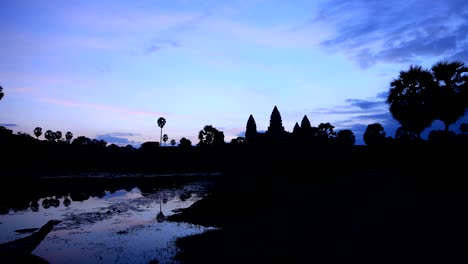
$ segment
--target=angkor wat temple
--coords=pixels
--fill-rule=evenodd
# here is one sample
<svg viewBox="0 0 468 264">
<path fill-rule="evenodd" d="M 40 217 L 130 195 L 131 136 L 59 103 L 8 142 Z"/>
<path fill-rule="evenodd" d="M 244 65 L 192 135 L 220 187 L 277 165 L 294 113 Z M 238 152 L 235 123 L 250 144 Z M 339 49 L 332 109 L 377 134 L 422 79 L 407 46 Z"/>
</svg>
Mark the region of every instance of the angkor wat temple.
<svg viewBox="0 0 468 264">
<path fill-rule="evenodd" d="M 303 117 L 300 125 L 296 122 L 292 132 L 285 131 L 282 121 L 280 113 L 277 107 L 275 106 L 270 117 L 270 123 L 268 129 L 265 133 L 259 133 L 254 119 L 252 115 L 250 115 L 246 126 L 245 143 L 252 144 L 281 144 L 308 145 L 312 144 L 327 145 L 336 143 L 342 145 L 354 145 L 355 139 L 353 132 L 349 129 L 341 130 L 337 133 L 334 131 L 334 127 L 329 123 L 321 123 L 316 127 L 312 127 L 310 121 L 306 115 Z"/>
<path fill-rule="evenodd" d="M 306 114 L 301 123 L 300 127 L 297 121 L 295 125 L 292 133 L 285 130 L 283 125 L 281 116 L 277 106 L 274 106 L 272 113 L 271 112 L 269 127 L 265 133 L 258 133 L 257 128 L 253 115 L 249 116 L 246 127 L 245 140 L 246 143 L 284 143 L 289 142 L 299 137 L 301 133 L 301 127 L 303 127 L 305 129 L 312 128 Z"/>
</svg>

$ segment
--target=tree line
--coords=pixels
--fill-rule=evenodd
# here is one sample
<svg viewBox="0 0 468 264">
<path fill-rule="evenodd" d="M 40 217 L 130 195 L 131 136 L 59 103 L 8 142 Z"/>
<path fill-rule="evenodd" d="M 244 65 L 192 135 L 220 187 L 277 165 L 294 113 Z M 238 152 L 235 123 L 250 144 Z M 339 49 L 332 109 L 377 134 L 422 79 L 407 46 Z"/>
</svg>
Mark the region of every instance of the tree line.
<svg viewBox="0 0 468 264">
<path fill-rule="evenodd" d="M 75 168 L 98 168 L 99 159 L 106 159 L 108 164 L 112 164 L 118 167 L 147 168 L 153 167 L 154 158 L 166 155 L 164 159 L 177 158 L 181 161 L 192 164 L 188 167 L 196 167 L 201 164 L 214 164 L 197 157 L 194 161 L 188 161 L 195 153 L 201 157 L 208 150 L 218 148 L 238 149 L 242 146 L 264 147 L 284 145 L 299 146 L 352 146 L 356 143 L 353 131 L 346 129 L 335 131 L 335 127 L 329 123 L 321 123 L 316 127 L 312 126 L 306 114 L 301 121 L 296 123 L 291 133 L 287 132 L 282 125 L 281 116 L 275 105 L 270 118 L 270 125 L 266 133 L 258 133 L 253 115 L 248 117 L 245 135 L 234 138 L 226 143 L 224 133 L 211 125 L 206 125 L 198 134 L 198 143 L 193 145 L 191 141 L 183 136 L 178 143 L 173 139 L 169 142 L 175 148 L 161 148 L 161 143 L 166 144 L 170 137 L 162 132 L 167 120 L 163 117 L 159 117 L 156 122 L 161 131 L 159 141 L 150 141 L 142 143 L 138 149 L 131 145 L 121 146 L 105 142 L 107 141 L 79 136 L 75 138 L 71 131 L 65 132 L 48 130 L 44 132 L 41 127 L 36 127 L 33 132 L 35 139 L 26 133 L 19 132 L 15 134 L 5 127 L 0 127 L 0 149 L 12 157 L 16 150 L 21 150 L 23 160 L 36 161 L 37 167 L 47 167 L 43 163 L 65 168 L 65 164 L 82 163 Z M 408 70 L 400 71 L 399 76 L 391 81 L 386 102 L 392 115 L 400 124 L 393 137 L 386 134 L 382 125 L 378 123 L 369 124 L 362 136 L 366 145 L 373 146 L 397 144 L 429 143 L 446 144 L 468 144 L 468 123 L 462 123 L 459 128 L 460 134 L 450 131 L 450 127 L 464 116 L 468 105 L 468 69 L 462 61 L 439 61 L 429 69 L 411 64 Z M 421 133 L 430 126 L 436 119 L 444 123 L 444 130 L 431 131 L 427 140 L 421 139 Z M 4 88 L 0 86 L 0 99 L 4 98 Z M 38 140 L 43 135 L 46 140 Z M 180 165 L 173 161 L 174 166 Z"/>
</svg>

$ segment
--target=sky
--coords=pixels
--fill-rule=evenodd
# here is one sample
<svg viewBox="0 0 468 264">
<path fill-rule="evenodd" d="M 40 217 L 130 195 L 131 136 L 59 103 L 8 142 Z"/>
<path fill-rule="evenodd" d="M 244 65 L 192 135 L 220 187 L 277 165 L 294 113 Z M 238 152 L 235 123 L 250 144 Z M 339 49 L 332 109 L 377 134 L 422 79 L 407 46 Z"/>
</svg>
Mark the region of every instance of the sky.
<svg viewBox="0 0 468 264">
<path fill-rule="evenodd" d="M 0 4 L 0 30 L 2 42 L 0 50 L 0 85 L 5 95 L 0 102 L 0 124 L 16 132 L 33 134 L 34 127 L 65 133 L 70 130 L 75 136 L 103 139 L 109 143 L 138 146 L 145 141 L 159 141 L 160 129 L 156 124 L 159 117 L 167 119 L 162 132 L 178 142 L 183 136 L 196 144 L 198 133 L 206 125 L 211 125 L 224 132 L 226 142 L 243 135 L 249 115 L 253 114 L 259 131 L 267 130 L 273 106 L 278 106 L 285 129 L 289 132 L 306 114 L 313 127 L 328 121 L 337 130 L 350 129 L 356 134 L 356 144 L 363 144 L 362 135 L 368 124 L 381 123 L 388 137 L 393 135 L 399 124 L 392 118 L 385 100 L 391 81 L 412 64 L 428 67 L 440 60 L 460 60 L 468 64 L 468 8 L 463 0 L 434 1 L 426 0 L 352 0 L 309 1 L 243 0 L 224 1 L 214 0 L 166 0 L 100 1 L 2 0 Z M 450 128 L 458 133 L 458 123 L 468 121 L 465 117 Z M 428 130 L 442 128 L 437 120 Z"/>
</svg>

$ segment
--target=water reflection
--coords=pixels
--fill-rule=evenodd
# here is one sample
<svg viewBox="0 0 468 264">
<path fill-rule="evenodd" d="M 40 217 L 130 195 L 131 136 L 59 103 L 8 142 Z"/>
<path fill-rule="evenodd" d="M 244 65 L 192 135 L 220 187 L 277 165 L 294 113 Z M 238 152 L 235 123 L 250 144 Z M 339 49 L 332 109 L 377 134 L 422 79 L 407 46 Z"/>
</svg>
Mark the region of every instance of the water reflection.
<svg viewBox="0 0 468 264">
<path fill-rule="evenodd" d="M 25 235 L 13 231 L 30 228 L 36 228 L 51 219 L 58 219 L 62 221 L 49 235 L 33 253 L 45 259 L 51 263 L 146 263 L 156 260 L 160 263 L 170 263 L 176 251 L 174 242 L 177 237 L 203 232 L 207 228 L 181 223 L 173 223 L 165 221 L 166 216 L 173 214 L 182 208 L 186 208 L 199 199 L 205 194 L 209 182 L 197 181 L 193 181 L 180 184 L 149 184 L 141 188 L 135 185 L 128 185 L 121 189 L 121 185 L 115 183 L 104 189 L 90 188 L 79 189 L 75 188 L 71 191 L 63 189 L 58 192 L 44 192 L 44 196 L 30 196 L 24 209 L 15 208 L 4 215 L 0 215 L 0 243 L 11 241 Z M 27 200 L 22 195 L 22 201 Z"/>
<path fill-rule="evenodd" d="M 71 200 L 67 197 L 69 196 L 66 196 L 63 202 L 64 206 L 66 207 L 70 206 L 71 202 Z"/>
<path fill-rule="evenodd" d="M 31 200 L 30 207 L 33 212 L 38 212 L 39 210 L 39 204 L 37 200 L 33 200 L 32 202 Z"/>
</svg>

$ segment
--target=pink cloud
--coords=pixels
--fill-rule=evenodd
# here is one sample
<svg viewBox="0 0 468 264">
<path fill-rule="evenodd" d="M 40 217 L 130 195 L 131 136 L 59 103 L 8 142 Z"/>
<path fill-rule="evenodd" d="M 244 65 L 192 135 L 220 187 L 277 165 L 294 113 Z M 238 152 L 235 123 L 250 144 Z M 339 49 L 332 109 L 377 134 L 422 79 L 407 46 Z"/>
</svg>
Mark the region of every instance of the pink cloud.
<svg viewBox="0 0 468 264">
<path fill-rule="evenodd" d="M 25 86 L 21 86 L 19 87 L 10 87 L 8 90 L 9 93 L 34 93 L 38 91 L 38 89 L 34 87 Z"/>
<path fill-rule="evenodd" d="M 112 112 L 121 113 L 129 115 L 148 116 L 168 116 L 168 114 L 166 113 L 131 109 L 123 107 L 107 105 L 94 103 L 88 103 L 75 101 L 71 100 L 50 98 L 45 97 L 40 99 L 40 101 L 56 105 L 68 107 L 75 107 L 95 109 L 105 111 Z"/>
<path fill-rule="evenodd" d="M 34 83 L 34 85 L 65 85 L 71 85 L 90 86 L 92 82 L 88 79 L 84 80 L 81 78 L 77 78 L 63 75 L 45 74 L 38 74 L 21 72 L 5 71 L 0 71 L 0 78 L 6 83 L 18 83 L 20 79 L 21 83 Z M 40 90 L 35 87 L 30 87 L 27 89 L 34 90 Z M 6 85 L 4 85 L 4 89 L 6 89 Z M 20 88 L 23 86 L 19 86 L 16 88 Z M 12 84 L 11 87 L 15 87 Z"/>
</svg>

